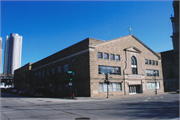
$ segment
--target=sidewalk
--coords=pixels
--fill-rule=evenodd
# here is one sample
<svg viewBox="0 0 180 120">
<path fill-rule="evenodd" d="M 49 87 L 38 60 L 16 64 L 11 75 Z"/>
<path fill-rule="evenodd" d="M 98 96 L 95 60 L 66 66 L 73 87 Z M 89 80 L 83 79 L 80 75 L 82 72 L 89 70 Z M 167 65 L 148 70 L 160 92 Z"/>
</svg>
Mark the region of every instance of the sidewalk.
<svg viewBox="0 0 180 120">
<path fill-rule="evenodd" d="M 110 96 L 107 98 L 106 96 L 102 97 L 76 97 L 73 99 L 80 100 L 96 100 L 109 99 L 114 99 L 123 98 L 136 97 L 145 96 L 143 97 L 150 96 L 157 96 L 167 94 L 172 94 L 170 93 L 162 93 L 160 94 L 136 94 L 126 95 L 114 96 Z"/>
</svg>

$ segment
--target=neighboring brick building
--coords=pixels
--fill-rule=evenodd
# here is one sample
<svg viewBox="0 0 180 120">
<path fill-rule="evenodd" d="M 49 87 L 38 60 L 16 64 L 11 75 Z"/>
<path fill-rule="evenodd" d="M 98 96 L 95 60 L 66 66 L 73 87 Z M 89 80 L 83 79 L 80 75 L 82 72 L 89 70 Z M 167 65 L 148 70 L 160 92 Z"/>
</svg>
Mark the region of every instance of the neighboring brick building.
<svg viewBox="0 0 180 120">
<path fill-rule="evenodd" d="M 156 88 L 158 94 L 164 92 L 162 70 L 161 61 L 161 57 L 159 53 L 154 52 L 133 35 L 129 35 L 124 37 L 118 38 L 112 40 L 106 41 L 89 38 L 86 39 L 63 50 L 56 53 L 37 62 L 32 64 L 31 67 L 30 77 L 31 84 L 29 84 L 32 89 L 39 88 L 47 88 L 53 90 L 56 96 L 69 96 L 69 88 L 68 83 L 70 82 L 69 77 L 68 71 L 73 71 L 72 90 L 75 96 L 86 96 L 90 97 L 101 96 L 106 96 L 107 85 L 108 84 L 104 83 L 105 77 L 105 73 L 109 73 L 108 77 L 110 82 L 109 87 L 109 91 L 110 96 L 124 95 L 141 93 L 144 94 L 155 94 L 155 81 L 158 83 Z M 15 82 L 17 81 L 15 78 Z"/>
<path fill-rule="evenodd" d="M 161 52 L 162 60 L 163 77 L 164 79 L 164 90 L 165 92 L 169 92 L 176 91 L 178 88 L 179 90 L 179 65 L 176 65 L 180 62 L 176 61 L 178 59 L 175 59 L 175 55 L 174 50 L 170 50 L 170 51 Z"/>
<path fill-rule="evenodd" d="M 32 63 L 29 63 L 25 65 L 20 68 L 15 70 L 14 73 L 14 88 L 25 89 L 31 88 L 29 87 L 32 86 L 31 83 L 31 67 Z"/>
<path fill-rule="evenodd" d="M 174 18 L 172 15 L 171 18 L 170 17 L 172 23 L 173 33 L 171 37 L 172 39 L 173 46 L 173 50 L 162 52 L 161 51 L 162 61 L 163 76 L 164 80 L 164 91 L 167 92 L 175 91 L 179 89 L 179 1 L 175 1 L 175 0 L 173 2 L 174 14 Z"/>
</svg>

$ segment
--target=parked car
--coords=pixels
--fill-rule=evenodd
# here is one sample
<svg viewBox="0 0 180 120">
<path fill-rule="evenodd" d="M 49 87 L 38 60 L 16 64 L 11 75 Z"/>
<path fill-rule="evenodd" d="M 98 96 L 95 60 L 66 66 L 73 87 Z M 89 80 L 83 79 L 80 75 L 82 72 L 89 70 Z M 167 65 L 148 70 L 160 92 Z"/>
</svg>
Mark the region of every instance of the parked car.
<svg viewBox="0 0 180 120">
<path fill-rule="evenodd" d="M 21 93 L 21 95 L 25 95 L 25 94 L 28 90 L 29 89 L 24 89 Z"/>
<path fill-rule="evenodd" d="M 5 88 L 1 88 L 1 92 L 5 92 L 7 90 Z"/>
<path fill-rule="evenodd" d="M 18 91 L 18 89 L 12 89 L 12 93 L 17 93 Z"/>
<path fill-rule="evenodd" d="M 6 88 L 2 89 L 2 92 L 7 92 L 7 90 L 9 89 Z"/>
<path fill-rule="evenodd" d="M 28 89 L 24 92 L 24 94 L 25 96 L 29 96 L 29 92 L 32 90 Z"/>
<path fill-rule="evenodd" d="M 23 90 L 22 89 L 18 91 L 18 94 L 21 94 Z"/>
<path fill-rule="evenodd" d="M 35 90 L 31 90 L 30 92 L 29 90 L 28 96 L 33 97 L 35 96 Z"/>
<path fill-rule="evenodd" d="M 6 92 L 12 93 L 10 92 L 12 92 L 12 88 L 7 88 Z"/>
<path fill-rule="evenodd" d="M 52 97 L 52 93 L 51 90 L 44 88 L 38 88 L 40 89 L 36 89 L 34 93 L 36 94 L 33 94 L 37 97 Z"/>
</svg>

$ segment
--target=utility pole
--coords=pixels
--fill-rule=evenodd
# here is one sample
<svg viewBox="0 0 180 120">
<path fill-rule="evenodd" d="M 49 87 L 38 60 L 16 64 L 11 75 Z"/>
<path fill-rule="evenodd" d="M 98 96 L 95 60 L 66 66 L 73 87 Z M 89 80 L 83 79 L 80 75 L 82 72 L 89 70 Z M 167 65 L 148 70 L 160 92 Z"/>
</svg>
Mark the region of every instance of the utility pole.
<svg viewBox="0 0 180 120">
<path fill-rule="evenodd" d="M 154 70 L 154 74 L 155 84 L 155 94 L 157 94 L 157 89 L 156 86 L 157 88 L 156 76 L 156 72 Z"/>
</svg>

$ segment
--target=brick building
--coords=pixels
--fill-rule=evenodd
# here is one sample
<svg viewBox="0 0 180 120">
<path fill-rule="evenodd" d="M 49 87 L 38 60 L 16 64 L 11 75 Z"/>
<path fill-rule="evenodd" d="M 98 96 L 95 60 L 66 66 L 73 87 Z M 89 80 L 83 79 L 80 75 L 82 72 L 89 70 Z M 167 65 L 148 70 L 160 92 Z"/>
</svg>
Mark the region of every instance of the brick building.
<svg viewBox="0 0 180 120">
<path fill-rule="evenodd" d="M 173 31 L 172 36 L 171 35 L 173 46 L 173 50 L 165 51 L 166 52 L 161 52 L 162 60 L 163 77 L 164 79 L 164 91 L 167 92 L 175 91 L 179 89 L 179 1 L 174 0 L 173 3 L 174 12 L 174 16 L 171 16 L 172 27 Z"/>
<path fill-rule="evenodd" d="M 14 82 L 15 80 L 14 85 L 15 88 L 26 89 L 30 87 L 31 85 L 31 67 L 32 63 L 27 63 L 27 64 L 21 67 L 20 68 L 15 70 L 14 73 Z"/>
<path fill-rule="evenodd" d="M 38 88 L 47 88 L 53 90 L 56 96 L 69 96 L 69 75 L 66 71 L 73 71 L 72 90 L 75 96 L 87 96 L 91 97 L 100 96 L 106 96 L 107 92 L 107 84 L 103 82 L 105 79 L 105 75 L 107 72 L 110 83 L 108 86 L 109 90 L 109 95 L 111 96 L 135 94 L 141 93 L 144 94 L 155 94 L 155 89 L 157 90 L 157 94 L 164 92 L 162 71 L 161 60 L 161 55 L 153 51 L 133 35 L 127 35 L 129 36 L 122 37 L 107 41 L 99 40 L 91 38 L 88 38 L 73 45 L 52 55 L 41 60 L 35 63 L 31 64 L 30 75 L 30 79 L 31 83 L 29 87 L 33 89 Z M 21 68 L 15 71 L 15 76 L 19 73 L 21 72 Z M 17 77 L 15 77 L 15 86 L 18 86 Z M 155 81 L 156 83 L 156 89 L 155 86 Z"/>
</svg>

